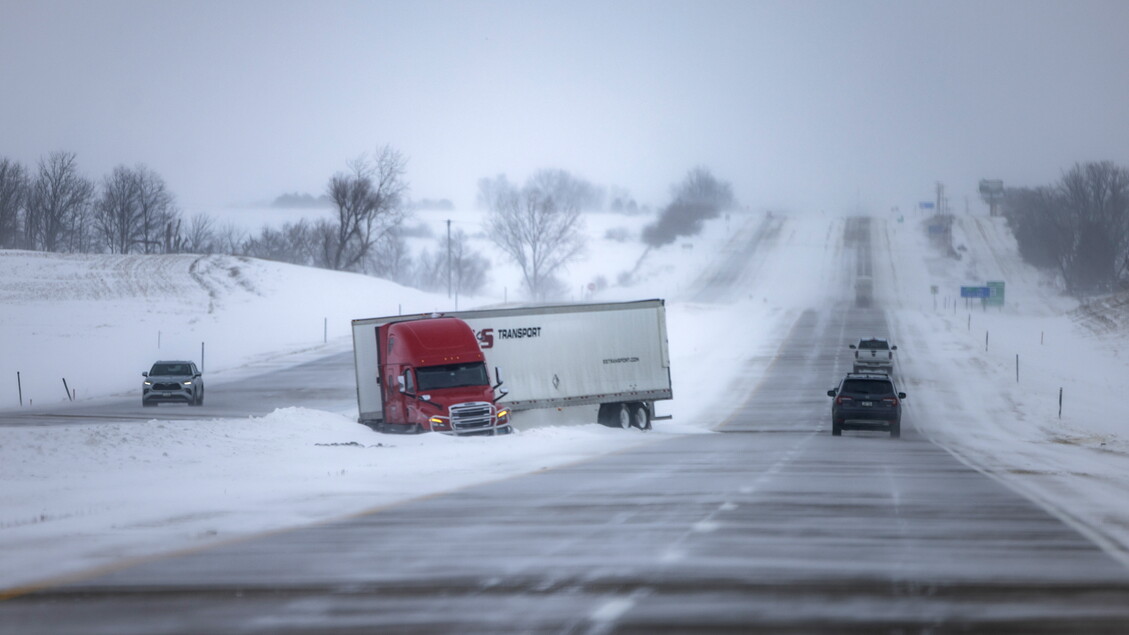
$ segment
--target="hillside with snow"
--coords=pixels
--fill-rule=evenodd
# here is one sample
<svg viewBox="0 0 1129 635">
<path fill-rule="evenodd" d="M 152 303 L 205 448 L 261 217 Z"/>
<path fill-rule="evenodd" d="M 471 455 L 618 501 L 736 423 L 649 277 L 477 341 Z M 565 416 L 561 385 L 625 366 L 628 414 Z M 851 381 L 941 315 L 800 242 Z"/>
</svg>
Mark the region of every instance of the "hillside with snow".
<svg viewBox="0 0 1129 635">
<path fill-rule="evenodd" d="M 83 399 L 136 390 L 140 376 L 156 359 L 199 359 L 203 342 L 209 371 L 230 371 L 260 358 L 322 347 L 331 337 L 338 348 L 347 344 L 349 319 L 374 312 L 396 313 L 402 303 L 428 310 L 437 308 L 434 297 L 375 278 L 231 256 L 55 254 L 0 250 L 0 319 L 4 326 L 0 339 L 3 354 L 0 365 L 0 409 L 19 406 L 15 373 L 20 372 L 24 405 L 53 403 L 67 399 L 62 379 Z"/>
</svg>

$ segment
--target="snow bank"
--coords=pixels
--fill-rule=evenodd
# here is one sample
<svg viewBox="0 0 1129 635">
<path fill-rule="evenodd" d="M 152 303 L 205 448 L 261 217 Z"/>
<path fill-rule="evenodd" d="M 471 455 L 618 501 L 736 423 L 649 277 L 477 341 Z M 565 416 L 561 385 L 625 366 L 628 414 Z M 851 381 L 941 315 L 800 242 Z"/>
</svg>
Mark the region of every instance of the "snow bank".
<svg viewBox="0 0 1129 635">
<path fill-rule="evenodd" d="M 562 464 L 649 440 L 594 424 L 569 428 L 549 427 L 503 437 L 458 439 L 440 435 L 392 437 L 378 434 L 341 415 L 291 407 L 265 417 L 240 420 L 181 421 L 5 429 L 0 448 L 0 479 L 5 483 L 0 519 L 0 585 L 13 586 L 117 561 L 373 509 L 404 500 Z"/>
</svg>

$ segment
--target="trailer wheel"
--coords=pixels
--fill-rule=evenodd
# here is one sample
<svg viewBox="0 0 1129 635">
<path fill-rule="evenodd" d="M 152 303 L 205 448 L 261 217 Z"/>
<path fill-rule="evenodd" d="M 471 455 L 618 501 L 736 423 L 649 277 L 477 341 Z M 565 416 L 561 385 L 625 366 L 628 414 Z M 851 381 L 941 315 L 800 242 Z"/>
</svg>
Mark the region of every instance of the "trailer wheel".
<svg viewBox="0 0 1129 635">
<path fill-rule="evenodd" d="M 652 428 L 649 410 L 645 404 L 641 403 L 635 403 L 631 405 L 631 426 L 646 431 Z"/>
<path fill-rule="evenodd" d="M 616 405 L 619 407 L 613 409 L 616 415 L 615 423 L 622 429 L 626 430 L 632 428 L 632 416 L 631 409 L 628 404 L 624 403 Z"/>
<path fill-rule="evenodd" d="M 624 429 L 629 429 L 632 424 L 632 419 L 630 407 L 625 403 L 606 403 L 600 405 L 597 419 L 600 424 L 610 427 L 618 427 Z"/>
</svg>

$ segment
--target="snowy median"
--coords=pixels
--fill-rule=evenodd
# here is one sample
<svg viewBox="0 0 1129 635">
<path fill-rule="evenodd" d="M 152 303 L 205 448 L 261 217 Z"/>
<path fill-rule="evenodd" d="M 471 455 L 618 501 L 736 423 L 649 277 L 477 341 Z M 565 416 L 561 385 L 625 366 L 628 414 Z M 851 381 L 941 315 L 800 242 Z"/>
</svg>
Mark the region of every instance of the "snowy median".
<svg viewBox="0 0 1129 635">
<path fill-rule="evenodd" d="M 298 526 L 371 510 L 418 497 L 536 471 L 663 438 L 663 434 L 621 431 L 594 424 L 540 428 L 502 437 L 456 438 L 438 434 L 399 436 L 378 434 L 340 414 L 288 407 L 261 418 L 234 420 L 164 421 L 5 429 L 0 448 L 0 479 L 6 484 L 0 499 L 0 587 L 12 587 L 141 556 L 172 551 L 279 528 Z"/>
</svg>

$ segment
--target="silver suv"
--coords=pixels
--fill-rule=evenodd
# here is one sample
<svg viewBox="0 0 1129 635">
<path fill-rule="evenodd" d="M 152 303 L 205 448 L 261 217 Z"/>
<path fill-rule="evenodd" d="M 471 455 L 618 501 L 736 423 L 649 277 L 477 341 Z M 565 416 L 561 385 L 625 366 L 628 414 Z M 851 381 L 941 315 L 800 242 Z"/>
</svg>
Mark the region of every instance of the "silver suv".
<svg viewBox="0 0 1129 635">
<path fill-rule="evenodd" d="M 204 386 L 201 373 L 192 361 L 156 361 L 148 372 L 143 372 L 142 406 L 155 406 L 161 402 L 175 402 L 186 403 L 191 406 L 199 406 L 203 404 L 204 396 Z"/>
</svg>

